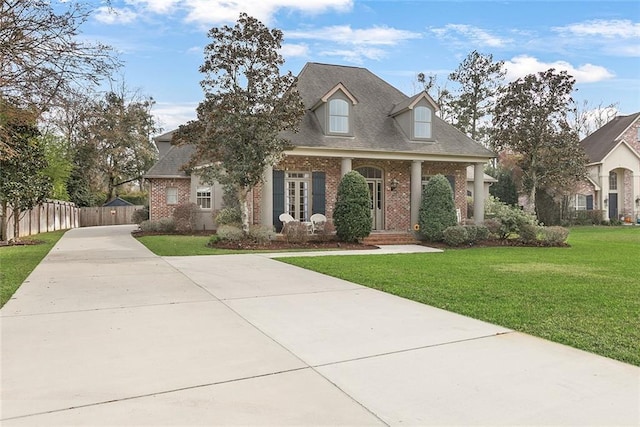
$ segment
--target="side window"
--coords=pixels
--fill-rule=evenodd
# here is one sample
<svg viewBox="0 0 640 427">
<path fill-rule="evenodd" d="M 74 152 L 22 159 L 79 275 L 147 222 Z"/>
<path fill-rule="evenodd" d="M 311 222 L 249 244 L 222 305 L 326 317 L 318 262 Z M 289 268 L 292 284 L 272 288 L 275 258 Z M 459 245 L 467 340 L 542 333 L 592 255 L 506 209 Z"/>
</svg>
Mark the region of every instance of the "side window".
<svg viewBox="0 0 640 427">
<path fill-rule="evenodd" d="M 211 187 L 198 187 L 196 193 L 196 203 L 200 208 L 205 209 L 211 209 L 212 198 Z"/>
<path fill-rule="evenodd" d="M 166 188 L 166 204 L 169 205 L 174 205 L 178 203 L 178 189 L 175 187 L 170 187 Z"/>
<path fill-rule="evenodd" d="M 334 99 L 329 102 L 329 133 L 349 133 L 349 105 L 347 101 L 340 99 Z"/>
</svg>

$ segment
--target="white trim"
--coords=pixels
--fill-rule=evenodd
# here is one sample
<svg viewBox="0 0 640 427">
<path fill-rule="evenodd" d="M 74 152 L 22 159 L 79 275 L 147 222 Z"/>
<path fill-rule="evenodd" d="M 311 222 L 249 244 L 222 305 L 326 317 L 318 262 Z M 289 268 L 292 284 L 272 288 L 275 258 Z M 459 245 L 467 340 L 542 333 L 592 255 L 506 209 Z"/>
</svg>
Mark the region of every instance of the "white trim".
<svg viewBox="0 0 640 427">
<path fill-rule="evenodd" d="M 287 150 L 283 153 L 287 156 L 303 156 L 328 157 L 370 159 L 397 160 L 415 160 L 462 163 L 476 163 L 480 162 L 485 163 L 494 157 L 486 156 L 475 156 L 471 155 L 465 156 L 447 155 L 443 155 L 413 152 L 391 152 L 383 150 L 352 150 L 331 148 L 319 147 L 296 147 L 291 150 Z"/>
<path fill-rule="evenodd" d="M 602 163 L 606 162 L 609 156 L 620 147 L 620 145 L 624 144 L 627 148 L 629 148 L 632 153 L 640 160 L 640 153 L 639 153 L 629 144 L 624 140 L 619 140 L 621 141 L 617 144 L 610 150 L 608 152 L 602 159 L 600 163 Z"/>
</svg>

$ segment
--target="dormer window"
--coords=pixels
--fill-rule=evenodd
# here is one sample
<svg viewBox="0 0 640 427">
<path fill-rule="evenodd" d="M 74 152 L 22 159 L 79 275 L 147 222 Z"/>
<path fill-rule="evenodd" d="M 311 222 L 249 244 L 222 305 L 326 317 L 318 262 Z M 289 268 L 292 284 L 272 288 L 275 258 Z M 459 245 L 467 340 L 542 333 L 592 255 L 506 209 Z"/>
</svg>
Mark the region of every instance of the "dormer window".
<svg viewBox="0 0 640 427">
<path fill-rule="evenodd" d="M 432 138 L 432 111 L 428 107 L 422 106 L 417 106 L 413 109 L 414 117 L 414 138 L 419 139 L 428 139 Z"/>
<path fill-rule="evenodd" d="M 329 133 L 341 133 L 345 134 L 349 133 L 349 106 L 348 102 L 342 99 L 332 99 L 329 103 Z"/>
</svg>

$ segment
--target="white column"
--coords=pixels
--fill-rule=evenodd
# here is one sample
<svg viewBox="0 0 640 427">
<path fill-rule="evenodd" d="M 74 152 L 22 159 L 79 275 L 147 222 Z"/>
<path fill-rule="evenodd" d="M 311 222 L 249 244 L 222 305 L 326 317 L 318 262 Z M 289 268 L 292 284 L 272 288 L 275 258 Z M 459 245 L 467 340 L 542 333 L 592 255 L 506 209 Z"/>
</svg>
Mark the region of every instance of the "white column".
<svg viewBox="0 0 640 427">
<path fill-rule="evenodd" d="M 634 223 L 637 223 L 637 220 L 640 216 L 640 206 L 636 202 L 640 197 L 640 173 L 633 175 L 633 189 L 632 204 L 632 208 L 635 213 L 633 220 Z"/>
<path fill-rule="evenodd" d="M 345 176 L 348 172 L 352 170 L 352 159 L 350 158 L 342 158 L 341 161 L 341 176 Z"/>
<path fill-rule="evenodd" d="M 484 163 L 475 163 L 474 166 L 474 218 L 475 224 L 482 224 L 484 221 L 484 209 L 485 205 L 484 182 Z"/>
<path fill-rule="evenodd" d="M 601 168 L 601 173 L 599 177 L 600 179 L 600 187 L 601 189 L 599 197 L 599 207 L 603 212 L 603 220 L 608 220 L 609 216 L 608 203 L 605 206 L 605 198 L 608 202 L 609 185 L 609 174 L 604 175 Z"/>
<path fill-rule="evenodd" d="M 261 202 L 261 224 L 265 226 L 271 226 L 273 223 L 273 167 L 269 164 L 265 169 L 263 175 L 262 197 Z"/>
<path fill-rule="evenodd" d="M 422 190 L 422 161 L 414 160 L 411 165 L 410 197 L 410 209 L 411 227 L 412 227 L 419 222 L 419 210 L 421 202 Z"/>
</svg>

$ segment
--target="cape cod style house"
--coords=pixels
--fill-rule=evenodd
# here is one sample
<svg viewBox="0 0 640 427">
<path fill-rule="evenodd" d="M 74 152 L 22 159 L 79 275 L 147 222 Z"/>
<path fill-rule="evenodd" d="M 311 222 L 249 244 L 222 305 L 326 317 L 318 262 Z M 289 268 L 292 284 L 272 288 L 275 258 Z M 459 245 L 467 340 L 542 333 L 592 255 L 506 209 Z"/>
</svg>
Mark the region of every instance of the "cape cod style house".
<svg viewBox="0 0 640 427">
<path fill-rule="evenodd" d="M 625 116 L 618 116 L 581 141 L 583 147 L 589 159 L 588 167 L 588 180 L 581 185 L 575 197 L 575 209 L 580 210 L 602 210 L 604 220 L 615 219 L 637 223 L 640 216 L 640 112 Z"/>
<path fill-rule="evenodd" d="M 438 107 L 425 91 L 409 97 L 364 68 L 313 63 L 307 63 L 298 76 L 297 88 L 307 109 L 297 132 L 283 135 L 293 143 L 282 161 L 265 171 L 263 183 L 255 188 L 250 199 L 251 222 L 255 224 L 271 224 L 280 229 L 279 215 L 285 212 L 302 221 L 307 221 L 313 213 L 321 213 L 332 219 L 338 184 L 342 176 L 352 169 L 360 172 L 366 179 L 370 192 L 373 231 L 411 232 L 417 221 L 423 186 L 432 175 L 443 174 L 447 177 L 454 191 L 455 203 L 464 221 L 467 210 L 468 178 L 467 167 L 472 167 L 475 221 L 480 223 L 484 218 L 485 181 L 484 164 L 496 155 L 435 115 Z M 222 208 L 222 190 L 219 186 L 202 183 L 197 176 L 181 169 L 195 151 L 191 146 L 170 146 L 172 131 L 155 139 L 161 158 L 145 176 L 150 188 L 150 218 L 154 220 L 170 216 L 175 205 L 186 202 L 195 202 L 199 207 L 198 228 L 215 229 L 211 212 Z"/>
</svg>

